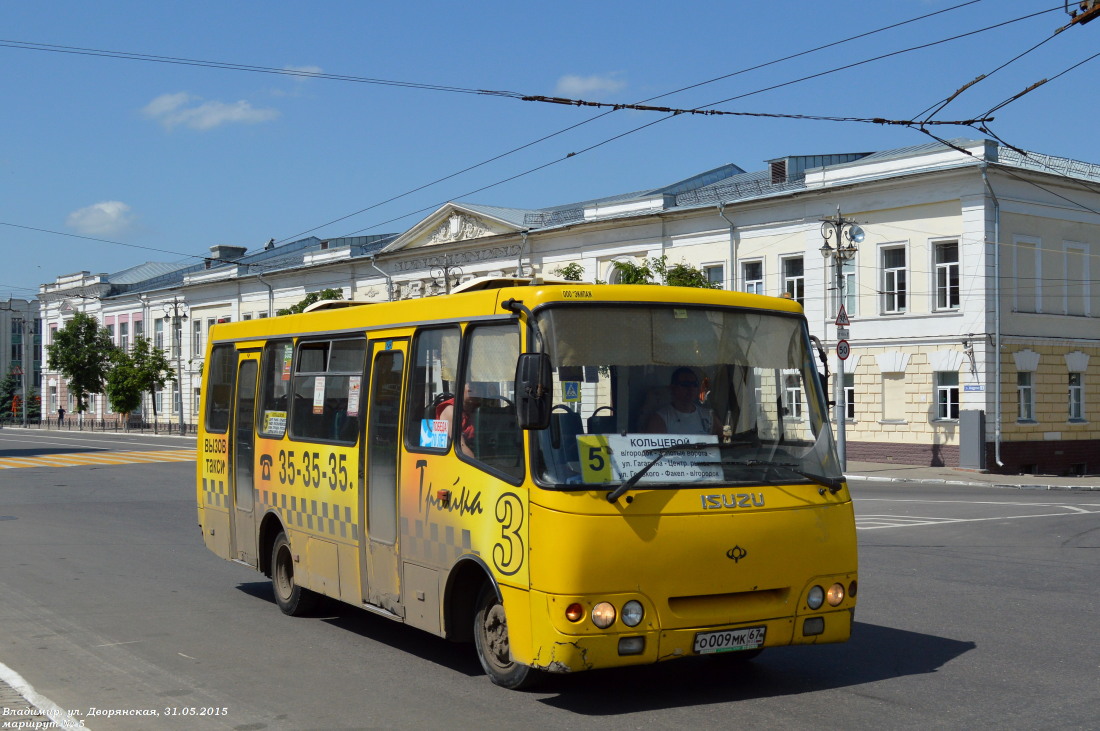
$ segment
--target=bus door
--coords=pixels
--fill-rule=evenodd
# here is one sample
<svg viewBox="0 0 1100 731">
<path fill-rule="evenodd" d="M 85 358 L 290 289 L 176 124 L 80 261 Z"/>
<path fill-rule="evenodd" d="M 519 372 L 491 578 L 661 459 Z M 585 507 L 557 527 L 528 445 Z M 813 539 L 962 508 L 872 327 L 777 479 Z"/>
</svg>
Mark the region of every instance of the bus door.
<svg viewBox="0 0 1100 731">
<path fill-rule="evenodd" d="M 401 439 L 400 424 L 403 380 L 408 344 L 407 339 L 380 339 L 371 341 L 370 381 L 367 401 L 369 405 L 365 443 L 363 449 L 365 488 L 361 494 L 360 529 L 366 540 L 360 542 L 363 592 L 365 602 L 403 616 L 399 563 L 398 526 L 398 469 Z"/>
<path fill-rule="evenodd" d="M 254 492 L 255 410 L 257 375 L 259 360 L 259 352 L 240 352 L 230 445 L 231 463 L 229 493 L 231 497 L 231 557 L 253 566 L 257 566 L 256 545 L 256 531 L 254 511 Z"/>
</svg>

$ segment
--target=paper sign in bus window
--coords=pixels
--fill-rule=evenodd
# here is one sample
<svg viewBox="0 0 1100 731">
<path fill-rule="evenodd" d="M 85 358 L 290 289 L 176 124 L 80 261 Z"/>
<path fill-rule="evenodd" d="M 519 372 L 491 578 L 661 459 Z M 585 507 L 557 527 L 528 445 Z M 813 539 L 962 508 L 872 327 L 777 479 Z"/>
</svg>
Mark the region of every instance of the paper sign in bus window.
<svg viewBox="0 0 1100 731">
<path fill-rule="evenodd" d="M 448 435 L 450 420 L 426 419 L 421 419 L 420 444 L 421 447 L 446 449 L 448 445 Z"/>
<path fill-rule="evenodd" d="M 325 393 L 325 376 L 315 376 L 313 399 L 313 414 L 323 414 Z"/>
</svg>

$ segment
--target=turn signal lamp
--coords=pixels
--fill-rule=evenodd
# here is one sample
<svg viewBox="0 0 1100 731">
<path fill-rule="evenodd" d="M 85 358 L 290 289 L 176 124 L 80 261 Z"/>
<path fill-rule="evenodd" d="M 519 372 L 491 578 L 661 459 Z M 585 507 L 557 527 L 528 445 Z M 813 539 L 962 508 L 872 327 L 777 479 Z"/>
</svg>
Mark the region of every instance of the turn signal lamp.
<svg viewBox="0 0 1100 731">
<path fill-rule="evenodd" d="M 584 617 L 584 607 L 579 603 L 571 603 L 566 610 L 565 615 L 568 620 L 575 623 L 581 621 Z"/>
</svg>

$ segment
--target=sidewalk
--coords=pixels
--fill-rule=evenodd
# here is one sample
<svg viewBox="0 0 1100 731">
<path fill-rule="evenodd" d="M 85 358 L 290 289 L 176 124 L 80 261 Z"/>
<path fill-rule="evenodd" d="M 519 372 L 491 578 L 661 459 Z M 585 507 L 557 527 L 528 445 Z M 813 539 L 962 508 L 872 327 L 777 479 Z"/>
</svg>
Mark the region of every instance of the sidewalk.
<svg viewBox="0 0 1100 731">
<path fill-rule="evenodd" d="M 1073 477 L 1049 475 L 1017 475 L 995 474 L 950 467 L 932 467 L 887 463 L 863 462 L 849 460 L 845 477 L 850 481 L 874 481 L 904 482 L 934 485 L 950 485 L 1045 490 L 1067 490 L 1100 491 L 1100 476 Z"/>
</svg>

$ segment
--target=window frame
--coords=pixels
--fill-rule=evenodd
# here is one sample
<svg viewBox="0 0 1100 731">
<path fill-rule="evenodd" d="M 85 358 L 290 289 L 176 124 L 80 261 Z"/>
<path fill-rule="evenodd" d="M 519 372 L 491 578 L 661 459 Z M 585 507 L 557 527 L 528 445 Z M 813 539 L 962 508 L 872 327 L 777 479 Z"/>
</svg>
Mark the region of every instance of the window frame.
<svg viewBox="0 0 1100 731">
<path fill-rule="evenodd" d="M 353 446 L 357 443 L 362 432 L 368 395 L 364 392 L 365 374 L 367 361 L 368 343 L 362 334 L 343 333 L 326 337 L 299 339 L 295 341 L 290 390 L 288 396 L 288 421 L 286 434 L 292 442 Z M 300 433 L 297 428 L 302 425 L 301 418 L 296 412 L 299 407 L 298 390 L 299 378 L 304 381 L 313 378 L 313 398 L 316 403 L 316 389 L 319 377 L 325 379 L 322 384 L 326 392 L 321 401 L 326 401 L 330 383 L 329 379 L 347 379 L 348 397 L 344 407 L 349 407 L 352 379 L 359 379 L 359 400 L 354 415 L 350 413 L 350 408 L 345 408 L 345 416 L 357 418 L 353 439 L 343 436 L 326 437 L 304 429 Z M 357 343 L 362 346 L 358 370 L 332 370 L 334 346 L 339 343 Z M 300 371 L 303 349 L 319 350 L 316 346 L 327 343 L 324 355 L 323 370 Z M 345 429 L 340 427 L 339 433 L 344 435 Z M 321 416 L 325 415 L 323 405 Z M 326 424 L 322 419 L 318 424 Z"/>
<path fill-rule="evenodd" d="M 1078 371 L 1068 372 L 1067 382 L 1068 390 L 1068 421 L 1074 423 L 1082 423 L 1086 422 L 1084 408 L 1084 373 Z"/>
<path fill-rule="evenodd" d="M 1035 412 L 1034 371 L 1017 371 L 1017 398 L 1018 404 L 1017 423 L 1037 423 Z M 1023 383 L 1024 379 L 1028 382 Z"/>
<path fill-rule="evenodd" d="M 961 406 L 959 373 L 955 371 L 935 371 L 934 376 L 934 381 L 936 410 L 935 421 L 955 422 L 959 421 L 959 414 Z M 953 376 L 953 383 L 949 382 Z"/>
<path fill-rule="evenodd" d="M 760 259 L 742 260 L 740 264 L 741 270 L 741 279 L 742 291 L 752 294 L 759 294 L 761 295 L 765 293 L 765 265 L 764 261 L 761 257 Z M 759 267 L 758 278 L 750 278 L 746 269 L 749 265 Z"/>
<path fill-rule="evenodd" d="M 948 311 L 953 312 L 961 309 L 961 247 L 958 240 L 945 240 L 932 243 L 932 263 L 934 275 L 933 288 L 934 292 L 933 311 L 943 312 Z M 941 261 L 941 252 L 951 247 L 955 248 L 955 260 Z M 952 303 L 952 289 L 954 295 Z M 952 274 L 954 282 L 952 285 Z"/>
<path fill-rule="evenodd" d="M 455 365 L 456 374 L 451 384 L 452 389 L 451 398 L 457 399 L 458 388 L 465 355 L 465 337 L 458 324 L 419 328 L 412 338 L 409 350 L 408 368 L 409 372 L 404 404 L 405 422 L 403 438 L 406 450 L 410 452 L 433 454 L 445 454 L 451 451 L 455 441 L 453 423 L 448 429 L 446 447 L 434 447 L 421 445 L 418 440 L 413 439 L 414 429 L 418 430 L 424 416 L 419 415 L 413 418 L 415 409 L 425 409 L 424 405 L 414 404 L 415 397 L 422 393 L 418 374 L 420 353 L 419 348 L 425 338 L 437 333 L 444 339 L 449 332 L 457 335 L 459 341 L 457 348 L 457 361 Z M 438 396 L 445 395 L 447 391 L 444 391 L 433 397 L 433 402 Z"/>
<path fill-rule="evenodd" d="M 805 307 L 805 258 L 801 253 L 796 255 L 780 256 L 783 293 L 790 294 L 792 299 Z M 788 274 L 788 265 L 796 261 L 800 263 L 801 269 L 801 274 L 793 275 Z"/>
<path fill-rule="evenodd" d="M 879 260 L 881 276 L 881 287 L 882 297 L 880 306 L 882 315 L 906 314 L 908 310 L 908 252 L 906 244 L 887 244 L 879 247 Z M 887 266 L 887 257 L 894 252 L 901 252 L 903 262 L 901 266 Z"/>
</svg>

